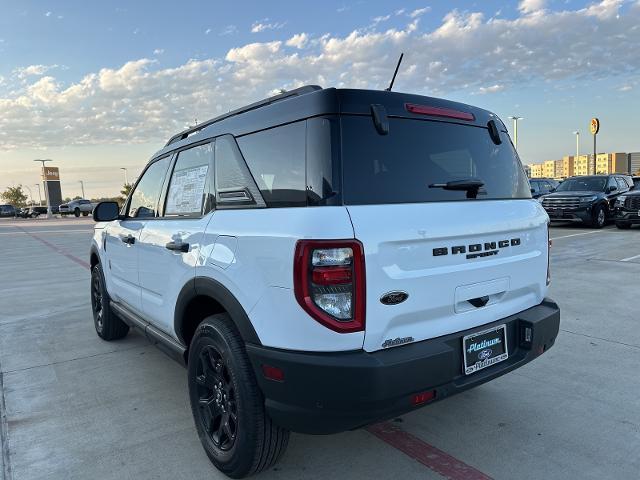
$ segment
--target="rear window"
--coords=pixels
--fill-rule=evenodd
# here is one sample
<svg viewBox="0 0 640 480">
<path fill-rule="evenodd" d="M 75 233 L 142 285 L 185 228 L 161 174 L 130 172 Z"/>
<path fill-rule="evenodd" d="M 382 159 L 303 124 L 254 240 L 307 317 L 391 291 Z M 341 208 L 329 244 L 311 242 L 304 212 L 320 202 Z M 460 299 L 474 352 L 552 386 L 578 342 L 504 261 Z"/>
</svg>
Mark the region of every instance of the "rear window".
<svg viewBox="0 0 640 480">
<path fill-rule="evenodd" d="M 343 196 L 345 204 L 417 203 L 426 202 L 468 200 L 467 192 L 463 190 L 448 190 L 433 186 L 457 180 L 478 179 L 484 183 L 474 200 L 485 200 L 531 198 L 530 187 L 520 162 L 506 134 L 500 131 L 503 142 L 497 146 L 492 140 L 486 128 L 443 122 L 396 118 L 389 120 L 390 126 L 388 135 L 378 134 L 370 117 L 343 116 L 342 121 Z"/>
</svg>

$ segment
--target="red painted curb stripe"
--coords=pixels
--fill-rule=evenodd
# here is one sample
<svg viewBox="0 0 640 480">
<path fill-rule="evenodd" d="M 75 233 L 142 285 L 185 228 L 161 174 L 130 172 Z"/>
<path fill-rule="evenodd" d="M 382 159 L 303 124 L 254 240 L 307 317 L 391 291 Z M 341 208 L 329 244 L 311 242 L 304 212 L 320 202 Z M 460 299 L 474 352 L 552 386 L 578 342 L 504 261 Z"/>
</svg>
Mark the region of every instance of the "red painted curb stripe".
<svg viewBox="0 0 640 480">
<path fill-rule="evenodd" d="M 75 256 L 64 251 L 55 245 L 51 243 L 43 238 L 20 227 L 16 227 L 20 230 L 35 239 L 39 241 L 52 250 L 61 255 L 67 258 L 81 266 L 85 268 L 90 269 L 90 265 L 85 261 Z"/>
<path fill-rule="evenodd" d="M 419 462 L 435 472 L 450 480 L 492 480 L 492 478 L 459 460 L 433 446 L 406 432 L 399 427 L 388 422 L 384 422 L 366 428 L 373 435 Z"/>
</svg>

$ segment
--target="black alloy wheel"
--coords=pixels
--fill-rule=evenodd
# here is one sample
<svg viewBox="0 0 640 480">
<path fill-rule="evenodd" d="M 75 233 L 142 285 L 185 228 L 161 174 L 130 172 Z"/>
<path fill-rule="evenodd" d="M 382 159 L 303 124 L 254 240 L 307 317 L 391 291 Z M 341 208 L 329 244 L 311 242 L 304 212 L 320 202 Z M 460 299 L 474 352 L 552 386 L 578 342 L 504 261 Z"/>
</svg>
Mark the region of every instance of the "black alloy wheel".
<svg viewBox="0 0 640 480">
<path fill-rule="evenodd" d="M 201 350 L 196 369 L 196 379 L 198 398 L 198 407 L 199 417 L 202 427 L 216 447 L 223 451 L 229 451 L 234 445 L 238 431 L 238 413 L 236 397 L 236 389 L 222 353 L 212 345 L 208 345 Z"/>
<path fill-rule="evenodd" d="M 104 327 L 104 314 L 105 310 L 101 276 L 97 272 L 93 272 L 91 282 L 91 301 L 94 318 L 95 327 L 98 334 L 102 334 Z"/>
</svg>

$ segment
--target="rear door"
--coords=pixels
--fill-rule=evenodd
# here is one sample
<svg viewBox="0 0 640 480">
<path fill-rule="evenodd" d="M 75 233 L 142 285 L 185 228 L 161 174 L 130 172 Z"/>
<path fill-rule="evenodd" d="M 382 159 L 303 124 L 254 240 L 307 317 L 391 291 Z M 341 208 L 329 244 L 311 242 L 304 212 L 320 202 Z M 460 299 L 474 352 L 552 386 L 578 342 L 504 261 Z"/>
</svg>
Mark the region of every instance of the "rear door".
<svg viewBox="0 0 640 480">
<path fill-rule="evenodd" d="M 343 193 L 354 227 L 355 235 L 364 245 L 367 283 L 365 350 L 374 351 L 394 343 L 427 339 L 479 326 L 513 314 L 540 303 L 546 291 L 547 247 L 547 215 L 537 201 L 533 201 L 519 161 L 506 132 L 500 132 L 501 144 L 495 144 L 486 128 L 451 123 L 391 118 L 389 135 L 378 135 L 370 118 L 344 116 L 342 120 Z M 449 190 L 446 182 L 480 180 L 484 184 L 477 190 Z M 394 291 L 409 294 L 405 301 L 394 305 L 382 304 L 382 297 Z"/>
<path fill-rule="evenodd" d="M 136 312 L 142 312 L 141 302 L 139 268 L 139 246 L 140 234 L 146 222 L 156 217 L 157 207 L 162 187 L 170 162 L 170 157 L 165 157 L 149 165 L 134 188 L 125 212 L 125 218 L 109 223 L 105 230 L 104 243 L 108 264 L 107 284 L 109 292 L 114 300 L 124 304 Z"/>
<path fill-rule="evenodd" d="M 139 244 L 139 268 L 142 309 L 145 317 L 167 333 L 173 332 L 175 306 L 178 294 L 184 285 L 195 276 L 195 270 L 204 232 L 211 216 L 212 205 L 210 199 L 210 192 L 213 173 L 213 143 L 206 143 L 178 152 L 161 204 L 160 215 L 146 223 L 141 233 Z"/>
</svg>

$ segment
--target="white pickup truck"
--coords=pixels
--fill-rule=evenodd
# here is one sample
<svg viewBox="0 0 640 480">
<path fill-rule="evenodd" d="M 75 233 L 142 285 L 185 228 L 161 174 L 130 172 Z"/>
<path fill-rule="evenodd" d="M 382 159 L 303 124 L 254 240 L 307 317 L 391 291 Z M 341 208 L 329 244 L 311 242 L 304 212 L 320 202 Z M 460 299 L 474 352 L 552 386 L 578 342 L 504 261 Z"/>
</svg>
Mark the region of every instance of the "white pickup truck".
<svg viewBox="0 0 640 480">
<path fill-rule="evenodd" d="M 92 213 L 95 206 L 93 203 L 88 200 L 84 199 L 76 199 L 64 204 L 59 205 L 59 212 L 61 215 L 74 214 L 77 218 L 82 214 L 83 216 L 87 216 Z"/>
</svg>

